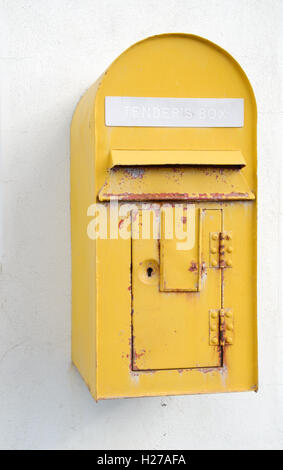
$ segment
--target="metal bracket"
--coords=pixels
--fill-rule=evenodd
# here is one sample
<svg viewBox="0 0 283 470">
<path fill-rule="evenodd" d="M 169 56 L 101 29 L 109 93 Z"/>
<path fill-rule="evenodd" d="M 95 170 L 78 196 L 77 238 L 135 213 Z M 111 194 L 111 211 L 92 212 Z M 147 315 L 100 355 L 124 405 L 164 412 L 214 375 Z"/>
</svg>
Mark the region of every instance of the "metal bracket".
<svg viewBox="0 0 283 470">
<path fill-rule="evenodd" d="M 223 346 L 228 345 L 232 345 L 234 340 L 234 318 L 233 314 L 232 309 L 222 309 L 218 310 L 209 310 L 209 341 L 211 346 L 216 346 L 218 345 Z"/>
<path fill-rule="evenodd" d="M 214 346 L 219 345 L 219 310 L 210 310 L 209 313 L 209 337 L 210 345 Z"/>
<path fill-rule="evenodd" d="M 228 231 L 224 232 L 219 233 L 219 266 L 222 268 L 231 268 L 233 265 L 232 255 L 233 251 L 232 238 L 232 233 L 231 231 L 227 232 Z"/>
<path fill-rule="evenodd" d="M 219 237 L 220 233 L 218 232 L 211 232 L 209 238 L 210 242 L 209 253 L 210 253 L 209 266 L 213 268 L 219 268 L 220 259 L 219 246 Z"/>
<path fill-rule="evenodd" d="M 227 231 L 223 232 L 210 232 L 210 245 L 209 250 L 210 256 L 209 263 L 210 267 L 215 268 L 231 268 L 233 265 L 232 252 L 233 254 L 232 235 L 232 231 Z"/>
</svg>

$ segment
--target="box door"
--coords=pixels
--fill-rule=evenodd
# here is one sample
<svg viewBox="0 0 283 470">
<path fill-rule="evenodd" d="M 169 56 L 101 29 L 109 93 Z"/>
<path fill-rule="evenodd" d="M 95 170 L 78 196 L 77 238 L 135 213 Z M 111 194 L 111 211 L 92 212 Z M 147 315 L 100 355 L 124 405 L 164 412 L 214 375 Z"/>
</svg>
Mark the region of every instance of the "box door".
<svg viewBox="0 0 283 470">
<path fill-rule="evenodd" d="M 134 370 L 178 369 L 202 367 L 221 367 L 221 347 L 213 344 L 213 333 L 211 329 L 218 329 L 217 321 L 211 326 L 211 312 L 221 309 L 221 269 L 219 269 L 218 251 L 214 242 L 222 228 L 222 210 L 192 208 L 193 212 L 190 218 L 194 235 L 193 243 L 184 244 L 180 250 L 180 239 L 176 237 L 175 229 L 171 239 L 169 238 L 165 224 L 166 208 L 160 207 L 154 211 L 160 233 L 160 241 L 156 236 L 156 230 L 152 229 L 148 238 L 141 238 L 141 232 L 146 219 L 143 208 L 134 217 L 138 217 L 139 234 L 132 239 L 132 311 L 133 351 L 132 366 Z M 172 213 L 176 221 L 179 216 L 175 207 Z M 184 214 L 182 218 L 183 223 L 188 223 Z"/>
</svg>

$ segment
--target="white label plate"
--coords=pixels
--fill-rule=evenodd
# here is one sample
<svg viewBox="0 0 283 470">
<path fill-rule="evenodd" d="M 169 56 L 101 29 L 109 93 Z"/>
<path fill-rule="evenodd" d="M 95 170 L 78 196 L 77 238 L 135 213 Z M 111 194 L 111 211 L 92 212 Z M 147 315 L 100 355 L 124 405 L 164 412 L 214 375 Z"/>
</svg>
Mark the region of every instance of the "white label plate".
<svg viewBox="0 0 283 470">
<path fill-rule="evenodd" d="M 167 98 L 147 97 L 105 96 L 105 126 L 153 127 L 243 127 L 244 123 L 244 99 L 240 98 Z"/>
</svg>

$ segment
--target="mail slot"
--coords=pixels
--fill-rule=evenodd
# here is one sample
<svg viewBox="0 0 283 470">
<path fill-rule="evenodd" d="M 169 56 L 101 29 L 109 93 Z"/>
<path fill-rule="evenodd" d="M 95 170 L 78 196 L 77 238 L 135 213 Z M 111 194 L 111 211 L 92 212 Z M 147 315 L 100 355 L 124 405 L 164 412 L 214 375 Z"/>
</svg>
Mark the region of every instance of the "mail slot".
<svg viewBox="0 0 283 470">
<path fill-rule="evenodd" d="M 183 34 L 166 34 L 145 39 L 124 52 L 83 96 L 74 113 L 71 130 L 71 225 L 72 247 L 72 359 L 95 399 L 244 391 L 257 391 L 257 386 L 256 254 L 257 250 L 256 102 L 250 83 L 238 63 L 223 49 L 200 37 Z"/>
</svg>

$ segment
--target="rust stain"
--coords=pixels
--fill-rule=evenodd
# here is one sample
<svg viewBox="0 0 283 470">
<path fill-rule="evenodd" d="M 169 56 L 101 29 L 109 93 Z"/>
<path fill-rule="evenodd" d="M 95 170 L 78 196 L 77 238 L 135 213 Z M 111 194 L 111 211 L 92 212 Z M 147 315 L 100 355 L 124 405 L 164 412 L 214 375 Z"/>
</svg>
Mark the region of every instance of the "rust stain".
<svg viewBox="0 0 283 470">
<path fill-rule="evenodd" d="M 177 369 L 177 372 L 180 374 L 187 372 L 193 371 L 191 370 L 197 371 L 203 374 L 214 374 L 219 371 L 219 367 L 198 367 L 194 368 L 191 368 Z M 219 349 L 221 349 L 220 347 Z"/>
<path fill-rule="evenodd" d="M 211 198 L 216 199 L 225 199 L 223 198 L 234 199 L 241 198 L 248 199 L 249 197 L 249 193 L 235 192 L 232 192 L 228 193 L 210 193 Z"/>
<path fill-rule="evenodd" d="M 192 261 L 191 264 L 190 268 L 188 270 L 191 272 L 196 272 L 198 270 L 198 266 L 196 262 L 194 261 Z"/>
<path fill-rule="evenodd" d="M 134 358 L 135 360 L 140 358 L 144 355 L 146 351 L 144 349 L 139 353 L 138 354 L 135 350 L 134 353 Z"/>
<path fill-rule="evenodd" d="M 207 275 L 207 269 L 204 261 L 203 263 L 202 261 L 201 266 L 201 277 L 203 277 Z"/>
<path fill-rule="evenodd" d="M 169 296 L 175 295 L 178 293 L 183 293 L 187 295 L 191 298 L 194 297 L 194 298 L 200 294 L 200 293 L 195 290 L 193 290 L 189 291 L 185 289 L 175 288 L 174 289 L 168 288 L 167 287 L 167 291 L 164 287 L 162 291 L 163 292 Z"/>
<path fill-rule="evenodd" d="M 143 168 L 138 167 L 134 168 L 128 167 L 130 168 L 126 168 L 124 171 L 127 175 L 128 176 L 132 179 L 141 179 L 143 178 L 145 173 L 145 169 Z"/>
<path fill-rule="evenodd" d="M 186 193 L 130 193 L 127 192 L 118 194 L 108 193 L 104 193 L 104 195 L 103 196 L 108 198 L 117 196 L 118 197 L 128 200 L 149 200 L 170 199 L 188 199 L 189 195 Z"/>
<path fill-rule="evenodd" d="M 142 349 L 140 353 L 137 353 L 134 349 L 133 352 L 132 369 L 135 370 L 139 370 L 139 368 L 136 363 L 137 360 L 144 356 L 144 355 L 146 351 L 147 350 Z"/>
<path fill-rule="evenodd" d="M 215 367 L 210 367 L 212 368 L 206 367 L 201 367 L 203 368 L 198 368 L 198 371 L 204 374 L 215 373 Z"/>
<path fill-rule="evenodd" d="M 118 227 L 120 230 L 123 224 L 125 219 L 121 219 L 119 222 Z"/>
<path fill-rule="evenodd" d="M 192 194 L 184 193 L 173 192 L 163 193 L 136 193 L 124 192 L 122 193 L 103 193 L 101 198 L 108 198 L 115 197 L 124 200 L 136 201 L 143 200 L 192 200 L 208 200 L 243 199 L 251 199 L 249 193 L 234 192 L 226 193 L 190 193 Z"/>
</svg>

